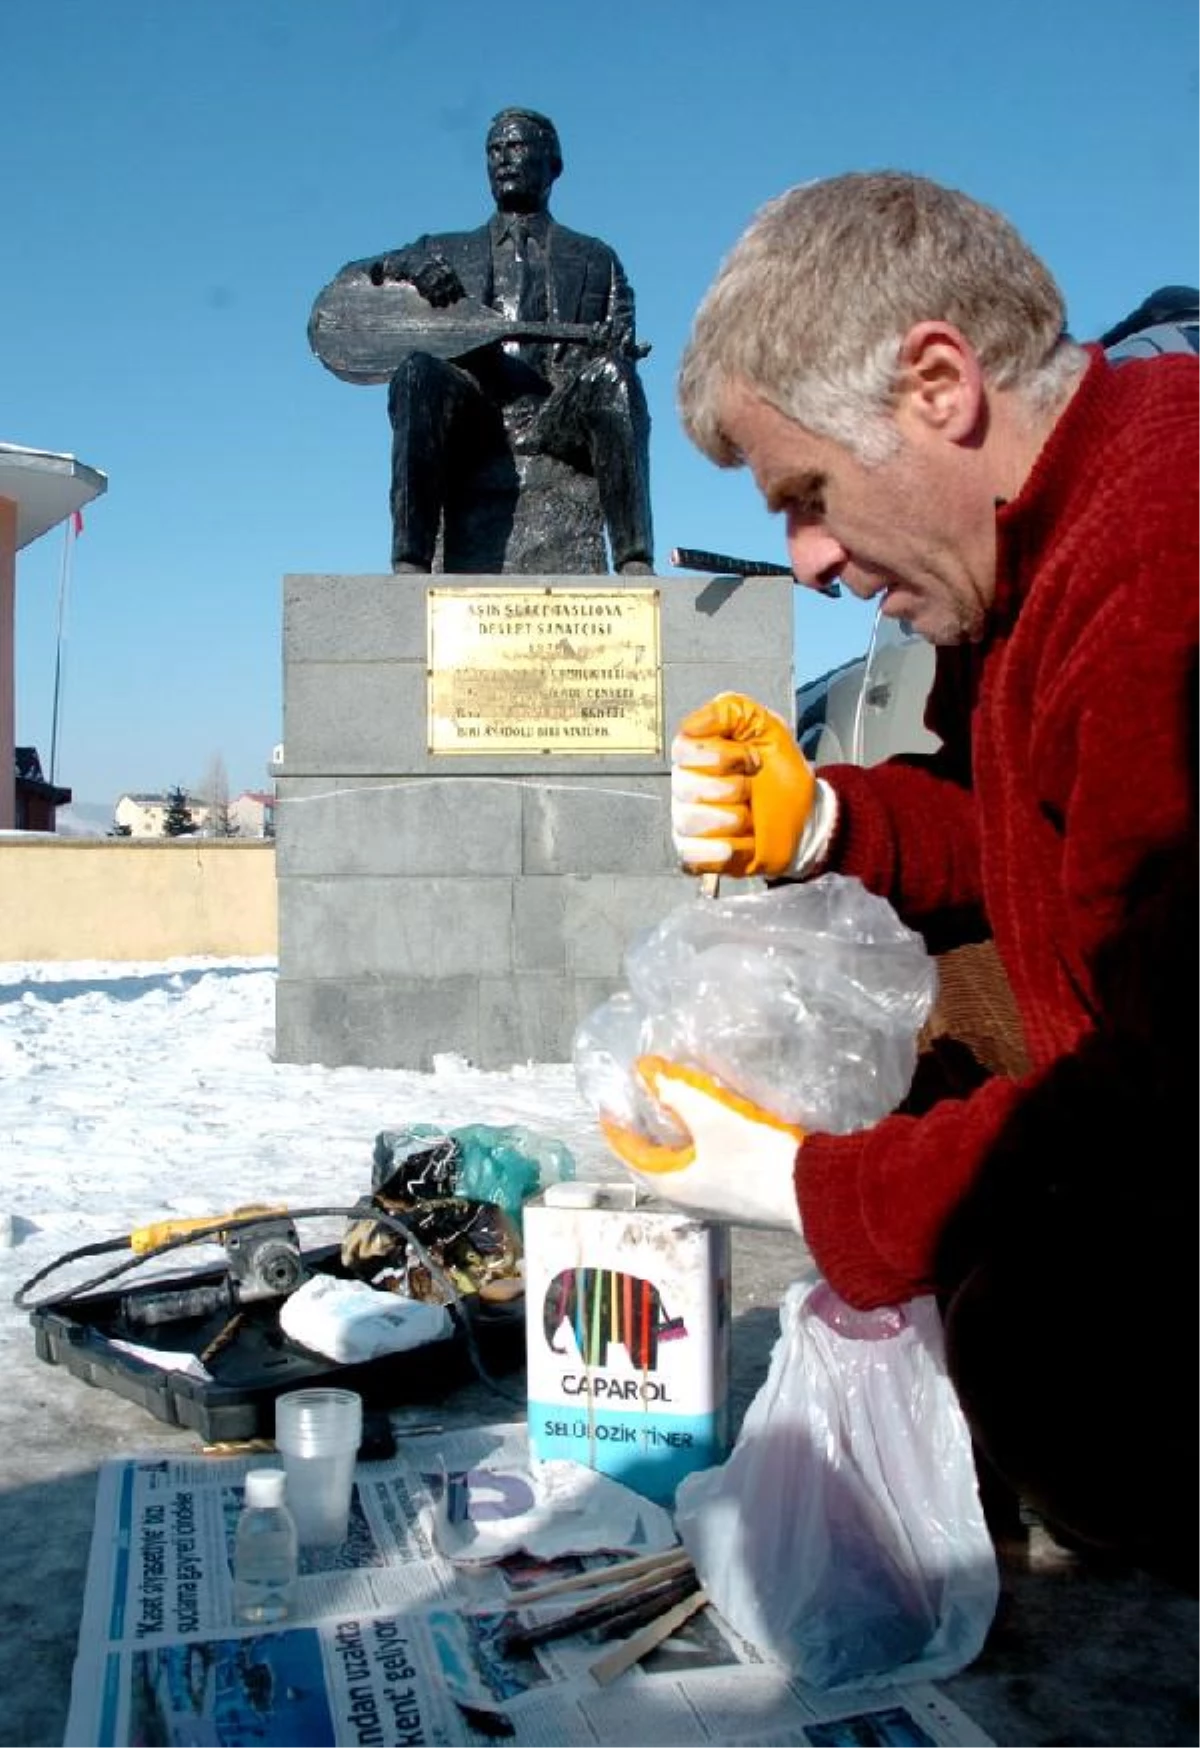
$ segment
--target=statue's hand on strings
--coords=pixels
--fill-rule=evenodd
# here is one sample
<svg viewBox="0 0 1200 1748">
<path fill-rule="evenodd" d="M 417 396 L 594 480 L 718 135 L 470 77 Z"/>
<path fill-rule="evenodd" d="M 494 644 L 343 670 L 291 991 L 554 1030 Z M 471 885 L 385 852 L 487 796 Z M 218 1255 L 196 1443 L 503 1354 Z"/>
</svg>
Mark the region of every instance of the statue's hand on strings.
<svg viewBox="0 0 1200 1748">
<path fill-rule="evenodd" d="M 457 301 L 466 295 L 464 287 L 455 269 L 441 256 L 431 256 L 411 278 L 411 282 L 422 297 L 434 307 L 445 307 Z"/>
<path fill-rule="evenodd" d="M 379 286 L 387 282 L 405 281 L 412 284 L 422 298 L 435 307 L 444 307 L 466 296 L 465 289 L 455 269 L 441 256 L 428 255 L 414 271 L 410 252 L 383 255 L 371 264 L 367 274 L 374 285 Z"/>
</svg>

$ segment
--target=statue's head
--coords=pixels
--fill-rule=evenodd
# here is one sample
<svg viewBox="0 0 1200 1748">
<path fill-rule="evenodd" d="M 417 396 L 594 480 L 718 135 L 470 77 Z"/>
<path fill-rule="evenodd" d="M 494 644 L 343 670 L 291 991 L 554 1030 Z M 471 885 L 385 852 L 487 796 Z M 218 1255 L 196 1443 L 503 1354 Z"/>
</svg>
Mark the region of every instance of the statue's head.
<svg viewBox="0 0 1200 1748">
<path fill-rule="evenodd" d="M 562 153 L 557 130 L 548 117 L 534 110 L 511 107 L 498 112 L 489 126 L 486 144 L 489 184 L 498 208 L 505 211 L 529 212 L 542 210 L 546 206 L 551 186 L 562 170 Z"/>
</svg>

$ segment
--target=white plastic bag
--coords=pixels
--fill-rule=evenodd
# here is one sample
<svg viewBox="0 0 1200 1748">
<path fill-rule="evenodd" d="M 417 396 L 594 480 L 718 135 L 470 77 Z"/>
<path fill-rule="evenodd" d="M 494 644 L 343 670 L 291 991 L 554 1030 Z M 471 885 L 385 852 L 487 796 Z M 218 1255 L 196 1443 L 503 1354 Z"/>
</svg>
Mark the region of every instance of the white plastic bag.
<svg viewBox="0 0 1200 1748">
<path fill-rule="evenodd" d="M 704 1071 L 761 1107 L 808 1130 L 842 1134 L 869 1127 L 895 1108 L 909 1089 L 917 1057 L 917 1037 L 936 993 L 936 970 L 921 938 L 903 924 L 890 904 L 850 877 L 830 873 L 813 881 L 712 899 L 691 898 L 632 943 L 624 958 L 628 986 L 592 1013 L 577 1029 L 572 1051 L 582 1097 L 599 1113 L 665 1142 L 681 1140 L 669 1117 L 650 1101 L 631 1071 L 641 1054 L 657 1054 Z"/>
<path fill-rule="evenodd" d="M 961 1669 L 979 1653 L 994 1615 L 1000 1585 L 995 1555 L 981 1507 L 969 1431 L 945 1368 L 940 1317 L 932 1297 L 868 1314 L 851 1309 L 816 1275 L 791 1286 L 781 1308 L 781 1331 L 765 1382 L 748 1410 L 734 1449 L 725 1463 L 684 1477 L 676 1495 L 676 1527 L 713 1602 L 734 1628 L 790 1671 L 818 1689 L 941 1679 Z"/>
</svg>

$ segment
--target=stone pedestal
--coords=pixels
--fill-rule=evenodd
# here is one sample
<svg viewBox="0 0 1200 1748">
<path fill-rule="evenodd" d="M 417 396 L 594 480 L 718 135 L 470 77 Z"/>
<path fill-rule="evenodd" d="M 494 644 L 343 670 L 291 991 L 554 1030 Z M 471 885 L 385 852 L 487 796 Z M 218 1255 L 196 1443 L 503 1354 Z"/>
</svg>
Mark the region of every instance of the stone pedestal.
<svg viewBox="0 0 1200 1748">
<path fill-rule="evenodd" d="M 284 743 L 276 773 L 279 940 L 276 1047 L 278 1060 L 428 1070 L 436 1054 L 457 1052 L 482 1069 L 505 1069 L 523 1061 L 569 1061 L 576 1024 L 624 983 L 623 956 L 628 944 L 696 889 L 677 867 L 670 834 L 669 744 L 680 717 L 718 690 L 745 690 L 790 720 L 793 712 L 791 579 L 637 578 L 628 585 L 661 590 L 663 756 L 588 753 L 445 757 L 428 751 L 426 590 L 422 579 L 384 575 L 292 575 L 283 582 Z M 621 588 L 622 578 L 436 576 L 435 585 Z"/>
</svg>

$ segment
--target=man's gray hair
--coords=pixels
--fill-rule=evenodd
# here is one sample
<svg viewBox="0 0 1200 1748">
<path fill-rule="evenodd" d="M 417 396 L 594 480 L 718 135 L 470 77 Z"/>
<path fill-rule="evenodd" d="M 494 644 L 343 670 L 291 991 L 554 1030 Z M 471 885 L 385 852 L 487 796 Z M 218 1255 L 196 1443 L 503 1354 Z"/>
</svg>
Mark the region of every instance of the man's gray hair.
<svg viewBox="0 0 1200 1748">
<path fill-rule="evenodd" d="M 544 114 L 532 109 L 520 107 L 508 107 L 497 113 L 490 122 L 487 134 L 488 141 L 504 125 L 513 121 L 523 121 L 536 128 L 541 135 L 550 154 L 553 173 L 556 178 L 562 172 L 563 162 L 560 140 L 555 124 Z"/>
<path fill-rule="evenodd" d="M 973 346 L 989 385 L 1018 391 L 1032 411 L 1055 405 L 1082 368 L 1084 353 L 1066 332 L 1064 300 L 1048 269 L 1001 214 L 959 192 L 910 173 L 857 172 L 794 187 L 761 207 L 727 257 L 697 312 L 678 376 L 678 405 L 686 431 L 699 448 L 722 467 L 742 463 L 721 426 L 726 391 L 739 383 L 812 432 L 841 443 L 868 465 L 883 461 L 899 440 L 889 416 L 897 389 L 900 346 L 909 329 L 925 319 L 954 324 Z"/>
</svg>

